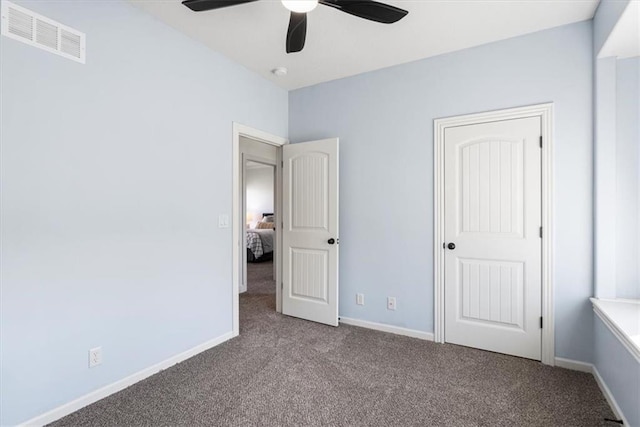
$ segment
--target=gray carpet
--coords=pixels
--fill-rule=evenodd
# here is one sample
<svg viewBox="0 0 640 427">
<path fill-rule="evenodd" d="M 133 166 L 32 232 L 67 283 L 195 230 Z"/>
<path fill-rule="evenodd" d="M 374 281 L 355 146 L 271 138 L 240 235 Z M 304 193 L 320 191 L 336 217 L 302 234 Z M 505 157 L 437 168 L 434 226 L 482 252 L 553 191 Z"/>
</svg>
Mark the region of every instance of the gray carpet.
<svg viewBox="0 0 640 427">
<path fill-rule="evenodd" d="M 267 261 L 269 262 L 255 263 L 247 263 L 247 290 L 246 294 L 271 294 L 275 296 L 276 289 L 275 288 L 275 281 L 273 273 L 273 261 Z"/>
<path fill-rule="evenodd" d="M 543 365 L 533 361 L 451 345 L 443 345 L 344 325 L 334 328 L 275 314 L 275 286 L 270 276 L 269 263 L 249 271 L 262 285 L 251 287 L 241 298 L 241 336 L 192 358 L 58 421 L 55 426 L 281 426 L 616 426 L 603 420 L 613 416 L 591 375 Z"/>
</svg>

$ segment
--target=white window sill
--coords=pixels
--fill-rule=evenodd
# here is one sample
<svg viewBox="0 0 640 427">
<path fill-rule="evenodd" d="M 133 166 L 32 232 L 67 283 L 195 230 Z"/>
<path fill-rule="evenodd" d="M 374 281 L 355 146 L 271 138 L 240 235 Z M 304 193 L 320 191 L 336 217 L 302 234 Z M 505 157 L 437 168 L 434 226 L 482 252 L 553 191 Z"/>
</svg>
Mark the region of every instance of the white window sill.
<svg viewBox="0 0 640 427">
<path fill-rule="evenodd" d="M 640 364 L 640 300 L 608 299 L 604 299 L 590 298 L 594 311 L 603 322 L 637 360 Z"/>
</svg>

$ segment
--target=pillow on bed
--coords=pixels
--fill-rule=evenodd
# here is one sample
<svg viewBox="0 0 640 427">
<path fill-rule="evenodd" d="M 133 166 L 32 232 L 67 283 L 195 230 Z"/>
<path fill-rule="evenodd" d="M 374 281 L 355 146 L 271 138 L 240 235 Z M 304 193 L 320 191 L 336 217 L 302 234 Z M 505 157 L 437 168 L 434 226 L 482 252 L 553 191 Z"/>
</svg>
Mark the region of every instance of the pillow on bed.
<svg viewBox="0 0 640 427">
<path fill-rule="evenodd" d="M 262 222 L 271 223 L 275 222 L 274 221 L 274 215 L 263 216 Z"/>
<path fill-rule="evenodd" d="M 275 225 L 274 224 L 273 222 L 263 222 L 261 221 L 257 223 L 255 228 L 258 229 L 273 229 Z"/>
</svg>

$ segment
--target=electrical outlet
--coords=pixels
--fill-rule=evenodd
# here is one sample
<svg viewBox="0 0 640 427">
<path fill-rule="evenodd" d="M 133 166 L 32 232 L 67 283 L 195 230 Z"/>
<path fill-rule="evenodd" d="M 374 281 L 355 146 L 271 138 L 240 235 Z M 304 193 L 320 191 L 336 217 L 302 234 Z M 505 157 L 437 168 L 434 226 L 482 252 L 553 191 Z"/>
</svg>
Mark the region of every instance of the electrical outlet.
<svg viewBox="0 0 640 427">
<path fill-rule="evenodd" d="M 364 305 L 364 294 L 360 293 L 357 293 L 356 296 L 356 304 L 359 305 Z"/>
<path fill-rule="evenodd" d="M 388 297 L 387 300 L 387 309 L 390 310 L 396 310 L 396 298 L 394 297 Z"/>
<path fill-rule="evenodd" d="M 89 350 L 89 367 L 92 368 L 101 364 L 102 364 L 102 351 L 101 347 L 97 347 Z"/>
</svg>

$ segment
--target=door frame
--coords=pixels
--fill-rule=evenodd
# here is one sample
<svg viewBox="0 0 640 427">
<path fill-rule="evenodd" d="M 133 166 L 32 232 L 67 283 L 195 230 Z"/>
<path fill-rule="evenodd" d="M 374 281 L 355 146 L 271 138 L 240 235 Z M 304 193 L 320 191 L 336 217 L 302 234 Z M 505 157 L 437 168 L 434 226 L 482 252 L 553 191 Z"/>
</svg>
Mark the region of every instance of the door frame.
<svg viewBox="0 0 640 427">
<path fill-rule="evenodd" d="M 543 321 L 541 351 L 541 360 L 543 364 L 555 366 L 555 348 L 553 265 L 553 115 L 554 106 L 552 102 L 534 105 L 479 113 L 436 119 L 434 121 L 434 274 L 434 341 L 440 343 L 445 343 L 445 316 L 444 250 L 442 246 L 444 241 L 444 155 L 445 129 L 453 127 L 522 118 L 539 117 L 541 122 L 542 146 L 541 150 L 542 220 L 543 233 L 542 244 L 542 313 Z"/>
<path fill-rule="evenodd" d="M 242 239 L 246 219 L 239 216 L 243 211 L 242 176 L 243 170 L 242 159 L 240 155 L 240 140 L 241 136 L 263 143 L 279 147 L 289 143 L 288 139 L 270 134 L 233 121 L 232 126 L 232 328 L 234 337 L 239 335 L 239 287 L 241 263 L 243 259 L 240 251 L 244 250 L 245 244 Z M 281 269 L 282 225 L 276 224 L 276 231 L 275 238 L 276 244 L 274 255 L 276 267 L 276 311 L 281 313 L 281 286 L 277 285 L 281 280 Z M 279 148 L 276 162 L 276 176 L 275 189 L 282 189 L 282 171 L 281 164 L 282 154 Z M 282 191 L 276 191 L 274 209 L 277 221 L 281 221 L 280 215 L 282 199 Z"/>
</svg>

